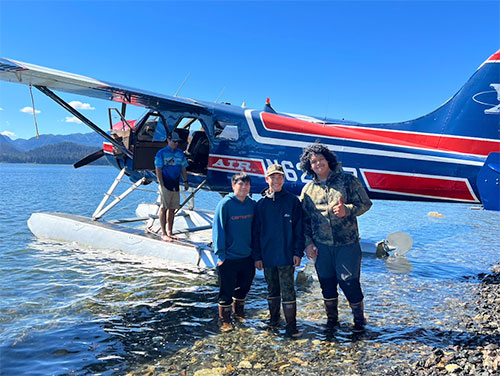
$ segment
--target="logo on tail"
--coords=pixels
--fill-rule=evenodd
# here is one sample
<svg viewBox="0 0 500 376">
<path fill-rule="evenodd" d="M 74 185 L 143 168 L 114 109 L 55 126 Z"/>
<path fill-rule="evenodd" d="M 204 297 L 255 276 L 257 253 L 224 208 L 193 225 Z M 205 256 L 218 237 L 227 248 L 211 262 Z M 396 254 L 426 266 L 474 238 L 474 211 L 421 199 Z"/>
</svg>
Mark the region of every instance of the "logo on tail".
<svg viewBox="0 0 500 376">
<path fill-rule="evenodd" d="M 472 98 L 475 102 L 487 106 L 493 106 L 484 111 L 485 114 L 500 114 L 500 84 L 490 84 L 490 87 L 495 90 L 481 92 L 474 95 Z M 496 98 L 499 103 L 498 104 L 485 102 L 487 99 L 485 98 L 486 96 L 491 97 L 491 93 L 496 93 Z"/>
</svg>

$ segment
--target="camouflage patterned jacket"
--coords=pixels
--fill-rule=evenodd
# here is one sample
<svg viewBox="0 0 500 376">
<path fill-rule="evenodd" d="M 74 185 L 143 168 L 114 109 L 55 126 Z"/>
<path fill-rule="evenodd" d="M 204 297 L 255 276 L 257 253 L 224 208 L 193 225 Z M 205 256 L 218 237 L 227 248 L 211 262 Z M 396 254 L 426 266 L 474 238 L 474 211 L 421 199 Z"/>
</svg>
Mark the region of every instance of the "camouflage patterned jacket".
<svg viewBox="0 0 500 376">
<path fill-rule="evenodd" d="M 325 184 L 316 179 L 306 184 L 301 193 L 301 200 L 303 209 L 306 246 L 312 243 L 318 243 L 336 246 L 350 244 L 359 241 L 359 235 L 356 217 L 368 211 L 372 204 L 364 188 L 355 176 L 342 171 L 340 162 L 335 170 L 331 172 Z M 342 218 L 337 218 L 333 212 L 333 208 L 338 202 L 341 197 L 346 209 L 346 215 Z"/>
</svg>

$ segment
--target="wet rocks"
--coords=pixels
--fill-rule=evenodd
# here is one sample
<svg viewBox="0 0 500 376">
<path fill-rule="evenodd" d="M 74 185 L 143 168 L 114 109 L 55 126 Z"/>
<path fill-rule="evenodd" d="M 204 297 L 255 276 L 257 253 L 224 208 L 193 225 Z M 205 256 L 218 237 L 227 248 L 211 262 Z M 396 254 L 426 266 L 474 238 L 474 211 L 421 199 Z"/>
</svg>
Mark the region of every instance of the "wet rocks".
<svg viewBox="0 0 500 376">
<path fill-rule="evenodd" d="M 500 265 L 496 265 L 491 274 L 481 274 L 477 277 L 480 282 L 473 290 L 476 297 L 473 307 L 463 318 L 463 325 L 466 331 L 464 336 L 459 336 L 455 343 L 446 349 L 435 348 L 431 354 L 417 363 L 416 372 L 420 375 L 446 374 L 487 376 L 500 374 L 500 350 L 499 346 L 500 340 L 500 293 L 499 289 L 500 279 Z"/>
<path fill-rule="evenodd" d="M 131 373 L 131 375 L 170 375 L 193 376 L 250 375 L 348 375 L 432 376 L 439 375 L 468 375 L 491 376 L 500 374 L 500 295 L 499 291 L 500 277 L 500 265 L 492 273 L 480 275 L 470 291 L 464 292 L 464 299 L 452 299 L 439 302 L 443 316 L 432 323 L 432 327 L 406 326 L 392 320 L 387 314 L 370 325 L 366 333 L 358 336 L 353 335 L 350 313 L 344 303 L 340 304 L 341 324 L 337 331 L 327 332 L 321 328 L 325 320 L 321 299 L 312 299 L 304 303 L 298 313 L 299 325 L 304 334 L 300 339 L 286 338 L 283 326 L 273 331 L 266 328 L 267 312 L 261 311 L 251 314 L 245 324 L 237 324 L 233 332 L 213 335 L 197 341 L 191 347 L 182 349 L 167 358 L 157 361 L 154 366 L 146 366 Z M 459 315 L 458 326 L 446 326 L 446 315 Z M 391 307 L 391 301 L 384 301 L 379 308 Z"/>
</svg>

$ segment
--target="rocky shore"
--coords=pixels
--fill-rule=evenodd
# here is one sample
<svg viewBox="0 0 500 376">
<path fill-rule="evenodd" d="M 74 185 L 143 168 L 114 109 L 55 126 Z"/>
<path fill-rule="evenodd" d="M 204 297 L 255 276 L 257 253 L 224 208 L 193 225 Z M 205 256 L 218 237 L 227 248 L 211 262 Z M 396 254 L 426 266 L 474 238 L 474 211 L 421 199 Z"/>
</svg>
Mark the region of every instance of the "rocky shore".
<svg viewBox="0 0 500 376">
<path fill-rule="evenodd" d="M 244 324 L 238 324 L 235 331 L 210 337 L 196 342 L 192 347 L 182 349 L 168 358 L 132 371 L 127 375 L 180 375 L 184 376 L 235 375 L 420 375 L 477 375 L 481 376 L 500 375 L 500 265 L 496 265 L 490 273 L 471 278 L 467 282 L 467 286 L 471 286 L 472 291 L 464 291 L 463 299 L 443 308 L 457 315 L 457 328 L 401 328 L 396 339 L 386 340 L 384 327 L 377 329 L 377 323 L 370 323 L 366 333 L 357 336 L 352 333 L 350 323 L 344 322 L 336 332 L 325 332 L 319 325 L 308 324 L 313 314 L 301 311 L 298 317 L 303 336 L 296 340 L 284 337 L 283 331 L 271 332 L 265 326 L 266 311 L 261 310 Z M 319 313 L 321 307 L 315 307 Z"/>
<path fill-rule="evenodd" d="M 463 325 L 467 330 L 467 335 L 459 339 L 448 348 L 444 349 L 434 348 L 431 354 L 417 363 L 414 373 L 416 375 L 433 375 L 446 374 L 487 376 L 492 375 L 500 375 L 500 265 L 496 265 L 490 274 L 481 274 L 477 277 L 481 283 L 474 287 L 474 299 L 469 306 L 469 315 L 464 317 Z"/>
</svg>

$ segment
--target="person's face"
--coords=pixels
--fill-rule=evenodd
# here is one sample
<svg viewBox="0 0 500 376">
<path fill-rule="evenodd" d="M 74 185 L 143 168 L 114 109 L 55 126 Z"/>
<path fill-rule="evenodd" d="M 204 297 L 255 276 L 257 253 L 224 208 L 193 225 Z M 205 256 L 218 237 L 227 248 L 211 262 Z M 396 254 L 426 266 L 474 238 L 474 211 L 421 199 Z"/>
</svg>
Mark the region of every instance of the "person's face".
<svg viewBox="0 0 500 376">
<path fill-rule="evenodd" d="M 284 174 L 275 173 L 271 175 L 265 178 L 265 179 L 268 184 L 270 189 L 274 192 L 279 192 L 281 191 L 284 184 Z"/>
<path fill-rule="evenodd" d="M 329 167 L 328 162 L 322 154 L 313 154 L 310 158 L 310 162 L 312 170 L 313 170 L 318 177 L 322 180 L 328 177 L 328 176 L 330 172 L 331 171 Z"/>
<path fill-rule="evenodd" d="M 245 182 L 240 180 L 234 184 L 232 184 L 232 188 L 234 193 L 236 197 L 242 201 L 244 201 L 244 200 L 249 193 L 250 192 L 250 188 L 251 186 L 249 182 Z"/>
<path fill-rule="evenodd" d="M 179 142 L 178 141 L 174 141 L 171 139 L 166 140 L 168 141 L 168 146 L 173 150 L 175 150 L 178 146 Z"/>
</svg>

